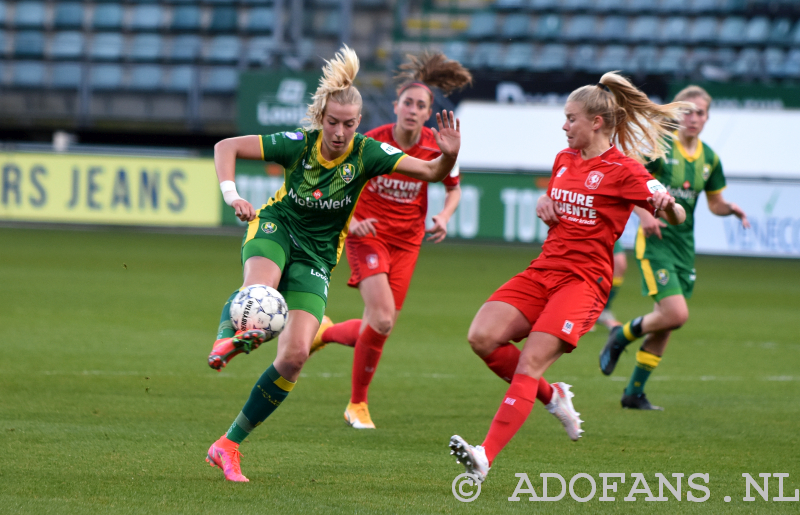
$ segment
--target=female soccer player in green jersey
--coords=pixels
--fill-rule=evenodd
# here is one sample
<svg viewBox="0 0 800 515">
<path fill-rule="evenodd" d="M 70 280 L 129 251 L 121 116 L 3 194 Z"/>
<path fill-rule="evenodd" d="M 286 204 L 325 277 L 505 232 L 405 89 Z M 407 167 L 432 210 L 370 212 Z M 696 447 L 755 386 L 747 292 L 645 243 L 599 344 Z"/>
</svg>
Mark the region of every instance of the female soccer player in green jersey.
<svg viewBox="0 0 800 515">
<path fill-rule="evenodd" d="M 643 295 L 650 295 L 655 301 L 654 311 L 612 329 L 607 342 L 600 355 L 600 369 L 606 376 L 612 373 L 624 348 L 645 334 L 645 341 L 636 356 L 636 365 L 629 383 L 622 396 L 621 403 L 623 408 L 650 410 L 664 409 L 650 404 L 644 392 L 644 386 L 650 374 L 660 362 L 672 332 L 686 323 L 689 315 L 687 300 L 691 297 L 695 281 L 693 215 L 697 199 L 701 192 L 705 192 L 709 209 L 714 215 L 723 216 L 736 215 L 746 229 L 750 226 L 744 211 L 735 204 L 727 202 L 721 193 L 726 184 L 719 158 L 699 137 L 708 119 L 711 96 L 699 86 L 688 86 L 676 95 L 675 100 L 691 102 L 696 107 L 684 115 L 682 125 L 666 156 L 651 162 L 646 167 L 669 191 L 684 208 L 688 216 L 683 225 L 669 226 L 642 209 L 634 209 L 641 222 L 634 251 L 641 271 Z"/>
<path fill-rule="evenodd" d="M 356 132 L 361 118 L 362 99 L 353 82 L 360 66 L 354 51 L 345 46 L 323 69 L 323 76 L 307 113 L 308 127 L 290 132 L 260 136 L 248 136 L 226 139 L 215 145 L 215 166 L 224 199 L 240 219 L 249 222 L 241 250 L 244 276 L 243 287 L 261 283 L 278 289 L 285 297 L 289 310 L 287 323 L 278 340 L 276 359 L 255 384 L 248 400 L 228 431 L 209 448 L 207 462 L 223 469 L 226 479 L 233 481 L 248 481 L 241 473 L 239 444 L 280 405 L 292 389 L 309 354 L 310 347 L 324 313 L 330 272 L 338 262 L 347 232 L 348 224 L 363 186 L 373 177 L 395 171 L 428 182 L 440 181 L 453 169 L 460 146 L 460 127 L 452 112 L 437 114 L 436 142 L 442 153 L 436 160 L 424 161 L 408 156 L 391 145 L 375 141 Z M 234 181 L 236 158 L 272 161 L 285 166 L 285 184 L 266 204 L 258 210 L 236 193 Z M 229 305 L 236 291 L 223 310 L 218 337 L 209 359 L 211 367 L 219 370 L 236 353 L 249 351 L 265 341 L 265 334 L 257 330 L 235 335 L 229 320 Z"/>
</svg>

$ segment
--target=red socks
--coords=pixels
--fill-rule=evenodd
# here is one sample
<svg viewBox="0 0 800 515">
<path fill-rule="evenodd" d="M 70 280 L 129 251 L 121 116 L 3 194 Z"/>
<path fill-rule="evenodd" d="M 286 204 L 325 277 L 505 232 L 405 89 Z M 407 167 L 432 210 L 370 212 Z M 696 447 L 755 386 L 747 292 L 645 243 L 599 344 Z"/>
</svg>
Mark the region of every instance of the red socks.
<svg viewBox="0 0 800 515">
<path fill-rule="evenodd" d="M 515 374 L 512 379 L 511 384 L 491 424 L 489 431 L 483 444 L 490 465 L 497 455 L 508 443 L 524 423 L 532 410 L 540 380 L 521 374 Z"/>
<path fill-rule="evenodd" d="M 367 324 L 364 330 L 358 337 L 355 347 L 352 375 L 351 397 L 350 402 L 354 403 L 367 402 L 367 392 L 381 356 L 383 347 L 388 335 L 383 335 L 375 331 L 372 327 Z"/>
<path fill-rule="evenodd" d="M 335 324 L 323 332 L 322 337 L 322 341 L 326 343 L 339 343 L 343 345 L 353 347 L 355 345 L 359 335 L 359 331 L 362 323 L 361 319 L 353 319 Z"/>
<path fill-rule="evenodd" d="M 521 352 L 515 345 L 510 343 L 501 346 L 485 357 L 483 359 L 491 370 L 502 379 L 510 383 L 513 376 L 514 376 Z M 553 390 L 549 383 L 543 378 L 539 380 L 536 398 L 545 404 L 549 404 L 552 399 Z"/>
</svg>

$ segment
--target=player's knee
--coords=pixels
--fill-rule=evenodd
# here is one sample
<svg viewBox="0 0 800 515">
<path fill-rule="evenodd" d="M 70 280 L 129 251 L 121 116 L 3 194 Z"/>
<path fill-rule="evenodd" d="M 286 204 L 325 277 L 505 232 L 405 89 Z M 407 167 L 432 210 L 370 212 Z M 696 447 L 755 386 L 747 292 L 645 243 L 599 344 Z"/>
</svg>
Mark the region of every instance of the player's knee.
<svg viewBox="0 0 800 515">
<path fill-rule="evenodd" d="M 378 314 L 370 324 L 374 330 L 380 334 L 385 335 L 389 335 L 393 329 L 394 321 L 394 312 L 386 312 Z"/>
<path fill-rule="evenodd" d="M 689 317 L 689 312 L 686 306 L 672 310 L 668 315 L 668 320 L 671 330 L 678 329 L 684 325 L 688 321 Z"/>
<path fill-rule="evenodd" d="M 470 328 L 468 334 L 468 341 L 473 351 L 480 356 L 483 356 L 490 353 L 497 345 L 494 336 L 491 331 L 481 325 L 473 324 Z"/>
<path fill-rule="evenodd" d="M 291 374 L 299 373 L 309 356 L 309 350 L 304 348 L 295 348 L 284 353 L 281 360 L 286 368 L 290 369 Z"/>
</svg>

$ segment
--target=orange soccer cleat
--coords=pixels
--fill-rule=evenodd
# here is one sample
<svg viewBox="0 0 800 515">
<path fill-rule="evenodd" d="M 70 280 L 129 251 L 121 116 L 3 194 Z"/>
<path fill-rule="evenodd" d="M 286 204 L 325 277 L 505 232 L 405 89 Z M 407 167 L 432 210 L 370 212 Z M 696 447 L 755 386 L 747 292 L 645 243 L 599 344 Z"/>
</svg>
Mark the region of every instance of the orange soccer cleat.
<svg viewBox="0 0 800 515">
<path fill-rule="evenodd" d="M 216 341 L 208 358 L 208 363 L 211 368 L 219 371 L 226 366 L 229 361 L 237 355 L 243 352 L 247 354 L 258 347 L 267 340 L 267 335 L 264 330 L 256 329 L 246 331 L 239 331 L 233 337 L 220 339 Z"/>
</svg>

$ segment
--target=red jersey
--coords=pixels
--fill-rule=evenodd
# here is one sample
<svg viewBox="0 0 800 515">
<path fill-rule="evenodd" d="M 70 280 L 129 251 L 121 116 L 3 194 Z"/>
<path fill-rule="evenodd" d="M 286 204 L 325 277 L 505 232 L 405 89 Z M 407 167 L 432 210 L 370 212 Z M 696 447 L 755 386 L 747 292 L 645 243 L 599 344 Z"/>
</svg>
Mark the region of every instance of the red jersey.
<svg viewBox="0 0 800 515">
<path fill-rule="evenodd" d="M 531 266 L 538 269 L 565 270 L 574 272 L 598 288 L 602 295 L 607 296 L 611 286 L 613 267 L 613 244 L 620 236 L 635 205 L 653 211 L 647 200 L 656 191 L 666 191 L 662 184 L 654 179 L 640 163 L 622 154 L 616 147 L 612 146 L 601 155 L 587 160 L 582 158 L 579 150 L 567 149 L 561 151 L 556 157 L 547 193 L 562 213 L 559 223 L 550 228 L 539 257 L 534 260 Z"/>
<path fill-rule="evenodd" d="M 374 218 L 380 222 L 376 225 L 377 237 L 393 245 L 411 250 L 419 247 L 424 237 L 425 229 L 424 224 L 427 211 L 427 182 L 395 173 L 375 177 L 369 181 L 363 190 L 359 199 L 353 216 L 358 220 Z M 435 159 L 441 155 L 432 130 L 427 127 L 423 127 L 419 141 L 413 147 L 403 150 L 406 154 L 416 158 L 428 161 Z M 393 136 L 394 124 L 387 124 L 367 132 L 365 136 L 387 143 L 397 148 L 401 148 Z M 446 187 L 454 187 L 460 182 L 457 169 L 442 181 Z"/>
</svg>

